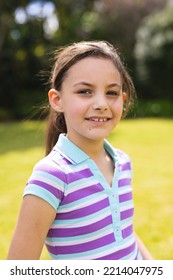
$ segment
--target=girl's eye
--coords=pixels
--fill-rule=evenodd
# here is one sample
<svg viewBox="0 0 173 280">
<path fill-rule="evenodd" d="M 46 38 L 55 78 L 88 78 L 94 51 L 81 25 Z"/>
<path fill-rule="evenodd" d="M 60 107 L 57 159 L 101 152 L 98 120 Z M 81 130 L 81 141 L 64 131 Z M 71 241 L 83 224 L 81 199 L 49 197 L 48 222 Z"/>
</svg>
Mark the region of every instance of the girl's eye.
<svg viewBox="0 0 173 280">
<path fill-rule="evenodd" d="M 87 89 L 82 89 L 84 90 L 80 90 L 76 93 L 80 94 L 84 94 L 83 95 L 87 94 L 91 94 L 91 91 Z"/>
<path fill-rule="evenodd" d="M 119 96 L 121 94 L 119 92 L 115 91 L 109 91 L 108 90 L 107 95 L 112 96 Z"/>
</svg>

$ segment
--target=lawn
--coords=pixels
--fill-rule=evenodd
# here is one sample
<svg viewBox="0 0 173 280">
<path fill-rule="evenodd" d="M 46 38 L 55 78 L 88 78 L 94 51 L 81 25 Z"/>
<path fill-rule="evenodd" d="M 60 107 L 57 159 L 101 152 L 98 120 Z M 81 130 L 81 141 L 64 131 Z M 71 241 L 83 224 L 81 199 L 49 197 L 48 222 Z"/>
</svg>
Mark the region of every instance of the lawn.
<svg viewBox="0 0 173 280">
<path fill-rule="evenodd" d="M 109 137 L 110 142 L 115 146 L 127 152 L 131 157 L 133 164 L 133 183 L 135 206 L 135 214 L 134 225 L 136 231 L 150 250 L 155 259 L 167 260 L 169 259 L 173 260 L 173 158 L 173 145 L 172 141 L 173 135 L 173 121 L 161 119 L 139 119 L 135 120 L 123 120 Z M 34 165 L 44 154 L 44 130 L 45 126 L 43 122 L 36 122 L 29 121 L 25 122 L 11 123 L 0 124 L 0 216 L 0 259 L 6 259 L 7 252 L 12 235 L 21 202 L 24 187 Z M 44 248 L 41 259 L 48 259 L 48 254 Z"/>
</svg>

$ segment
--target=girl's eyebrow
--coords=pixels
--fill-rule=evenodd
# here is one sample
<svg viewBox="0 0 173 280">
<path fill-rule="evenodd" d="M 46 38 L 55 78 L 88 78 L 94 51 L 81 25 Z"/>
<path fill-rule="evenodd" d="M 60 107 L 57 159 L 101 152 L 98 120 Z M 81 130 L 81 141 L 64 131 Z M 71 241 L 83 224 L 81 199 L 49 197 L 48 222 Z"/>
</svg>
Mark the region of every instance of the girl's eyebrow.
<svg viewBox="0 0 173 280">
<path fill-rule="evenodd" d="M 117 83 L 112 83 L 107 86 L 107 87 L 111 88 L 112 87 L 117 87 L 121 88 L 121 85 Z"/>
<path fill-rule="evenodd" d="M 74 87 L 79 85 L 83 85 L 91 87 L 95 86 L 93 84 L 83 81 L 80 82 L 76 83 L 72 86 Z M 121 85 L 117 83 L 112 83 L 106 86 L 109 88 L 113 87 L 117 87 L 121 88 Z"/>
<path fill-rule="evenodd" d="M 93 86 L 93 85 L 87 82 L 81 81 L 82 82 L 75 83 L 73 86 L 83 85 L 87 86 L 91 86 L 89 87 Z"/>
</svg>

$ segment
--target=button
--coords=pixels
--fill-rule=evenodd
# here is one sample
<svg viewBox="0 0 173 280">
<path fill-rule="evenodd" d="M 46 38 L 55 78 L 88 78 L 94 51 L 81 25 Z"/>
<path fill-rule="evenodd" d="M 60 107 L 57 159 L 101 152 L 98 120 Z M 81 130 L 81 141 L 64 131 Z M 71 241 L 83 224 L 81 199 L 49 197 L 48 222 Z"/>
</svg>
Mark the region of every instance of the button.
<svg viewBox="0 0 173 280">
<path fill-rule="evenodd" d="M 118 209 L 115 209 L 114 212 L 116 214 L 118 214 Z"/>
<path fill-rule="evenodd" d="M 121 228 L 119 227 L 115 227 L 115 231 L 118 235 L 121 231 Z"/>
<path fill-rule="evenodd" d="M 111 196 L 117 199 L 119 198 L 119 195 L 118 194 L 114 194 Z"/>
</svg>

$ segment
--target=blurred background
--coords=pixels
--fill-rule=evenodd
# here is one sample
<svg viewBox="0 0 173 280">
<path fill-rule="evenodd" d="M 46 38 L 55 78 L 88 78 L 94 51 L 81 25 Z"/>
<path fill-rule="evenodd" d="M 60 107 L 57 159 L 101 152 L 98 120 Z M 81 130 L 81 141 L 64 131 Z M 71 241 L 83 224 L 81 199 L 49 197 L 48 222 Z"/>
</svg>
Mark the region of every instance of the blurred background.
<svg viewBox="0 0 173 280">
<path fill-rule="evenodd" d="M 135 117 L 145 117 L 149 116 L 160 117 L 173 117 L 173 108 L 171 102 L 173 98 L 173 4 L 173 0 L 60 0 L 36 0 L 32 1 L 18 0 L 10 0 L 12 1 L 0 0 L 0 7 L 0 121 L 25 118 L 29 114 L 47 98 L 47 92 L 45 74 L 49 71 L 52 64 L 50 58 L 53 51 L 58 47 L 75 41 L 84 40 L 107 40 L 117 47 L 134 81 L 138 97 L 138 103 L 135 109 Z M 42 78 L 42 70 L 45 72 Z M 34 117 L 39 117 L 36 113 Z"/>
<path fill-rule="evenodd" d="M 135 230 L 149 249 L 155 259 L 173 259 L 173 171 L 173 108 L 172 104 L 173 100 L 173 0 L 48 0 L 37 0 L 33 1 L 17 0 L 0 0 L 0 259 L 6 259 L 9 245 L 14 229 L 20 206 L 25 185 L 35 163 L 44 156 L 45 115 L 40 113 L 39 107 L 43 107 L 47 99 L 49 73 L 53 63 L 51 54 L 60 46 L 77 41 L 86 40 L 107 40 L 117 48 L 135 84 L 138 100 L 132 111 L 109 136 L 112 145 L 127 152 L 132 158 L 134 174 L 133 186 L 134 192 L 135 210 L 136 208 L 134 223 Z M 40 259 L 48 259 L 48 253 L 44 249 Z"/>
</svg>

